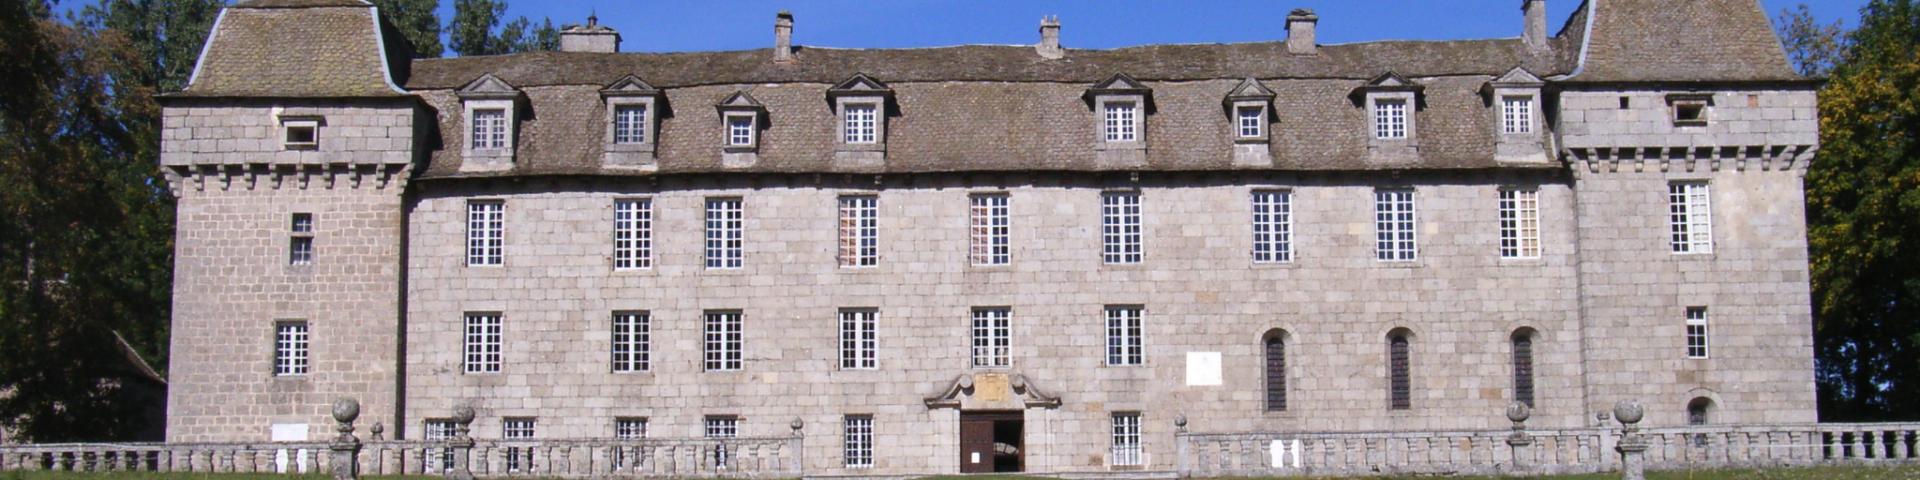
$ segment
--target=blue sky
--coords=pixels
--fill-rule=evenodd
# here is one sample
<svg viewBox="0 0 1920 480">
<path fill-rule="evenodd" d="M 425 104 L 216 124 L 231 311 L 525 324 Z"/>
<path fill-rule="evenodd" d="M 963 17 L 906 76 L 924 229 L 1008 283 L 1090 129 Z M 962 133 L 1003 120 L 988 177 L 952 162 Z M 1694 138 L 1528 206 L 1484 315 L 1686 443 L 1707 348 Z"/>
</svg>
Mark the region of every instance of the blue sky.
<svg viewBox="0 0 1920 480">
<path fill-rule="evenodd" d="M 680 1 L 650 0 L 511 0 L 508 16 L 550 17 L 556 25 L 583 22 L 588 14 L 597 11 L 601 22 L 622 32 L 624 51 L 679 51 L 755 49 L 771 46 L 773 16 L 784 8 L 796 14 L 795 43 L 803 45 L 852 48 L 891 48 L 975 44 L 1034 44 L 1042 15 L 1058 15 L 1063 23 L 1062 43 L 1071 48 L 1107 48 L 1156 43 L 1213 43 L 1279 40 L 1285 38 L 1285 17 L 1292 8 L 1313 8 L 1320 16 L 1321 43 L 1342 43 L 1388 39 L 1450 39 L 1511 37 L 1519 35 L 1521 19 L 1518 0 L 1290 0 L 1283 2 L 1168 0 L 1047 1 L 1043 0 L 744 0 Z M 1823 20 L 1843 19 L 1851 24 L 1867 0 L 1762 0 L 1770 15 L 1804 2 Z M 1548 0 L 1550 30 L 1556 32 L 1578 5 L 1578 0 Z M 442 19 L 451 18 L 453 0 L 442 0 Z"/>
</svg>

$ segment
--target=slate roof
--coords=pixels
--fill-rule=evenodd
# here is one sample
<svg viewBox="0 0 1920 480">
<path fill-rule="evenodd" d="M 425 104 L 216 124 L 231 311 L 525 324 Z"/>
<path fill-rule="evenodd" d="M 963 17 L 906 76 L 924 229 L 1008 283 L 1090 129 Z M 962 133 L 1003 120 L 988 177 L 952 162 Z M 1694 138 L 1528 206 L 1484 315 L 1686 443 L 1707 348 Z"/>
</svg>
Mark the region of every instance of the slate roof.
<svg viewBox="0 0 1920 480">
<path fill-rule="evenodd" d="M 265 97 L 288 98 L 389 97 L 406 96 L 391 83 L 387 59 L 395 50 L 383 42 L 370 4 L 360 0 L 247 0 L 223 11 L 189 85 L 171 97 Z"/>
<path fill-rule="evenodd" d="M 1755 0 L 1590 0 L 1598 6 L 1586 12 L 1592 16 L 1591 33 L 1580 72 L 1565 80 L 1573 82 L 1706 82 L 1797 81 L 1804 80 L 1791 67 L 1763 7 Z"/>
</svg>

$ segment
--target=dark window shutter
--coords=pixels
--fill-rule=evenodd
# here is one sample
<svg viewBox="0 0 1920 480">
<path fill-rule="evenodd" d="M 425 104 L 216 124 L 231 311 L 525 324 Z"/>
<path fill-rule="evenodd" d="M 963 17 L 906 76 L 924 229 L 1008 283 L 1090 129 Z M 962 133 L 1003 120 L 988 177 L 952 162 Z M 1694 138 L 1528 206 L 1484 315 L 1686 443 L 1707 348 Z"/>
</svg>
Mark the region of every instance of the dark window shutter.
<svg viewBox="0 0 1920 480">
<path fill-rule="evenodd" d="M 1266 410 L 1278 412 L 1287 410 L 1287 397 L 1285 344 L 1279 336 L 1274 336 L 1265 340 L 1266 375 Z"/>
<path fill-rule="evenodd" d="M 1520 335 L 1513 338 L 1513 361 L 1514 391 L 1515 401 L 1523 403 L 1530 407 L 1535 407 L 1534 371 L 1533 364 L 1532 342 L 1530 336 Z"/>
<path fill-rule="evenodd" d="M 1411 408 L 1410 394 L 1409 351 L 1408 341 L 1405 336 L 1396 335 L 1390 339 L 1390 378 L 1391 408 L 1395 410 L 1407 410 Z"/>
</svg>

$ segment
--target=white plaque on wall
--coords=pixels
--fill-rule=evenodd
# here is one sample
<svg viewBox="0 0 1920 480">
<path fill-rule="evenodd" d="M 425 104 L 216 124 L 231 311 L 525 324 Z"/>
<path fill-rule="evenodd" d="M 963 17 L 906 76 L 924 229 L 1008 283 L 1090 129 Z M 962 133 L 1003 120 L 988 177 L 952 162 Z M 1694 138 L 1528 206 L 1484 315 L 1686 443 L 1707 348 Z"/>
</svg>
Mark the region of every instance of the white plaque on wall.
<svg viewBox="0 0 1920 480">
<path fill-rule="evenodd" d="M 1187 359 L 1186 382 L 1188 386 L 1218 386 L 1222 384 L 1222 358 L 1220 352 L 1187 352 Z"/>
</svg>

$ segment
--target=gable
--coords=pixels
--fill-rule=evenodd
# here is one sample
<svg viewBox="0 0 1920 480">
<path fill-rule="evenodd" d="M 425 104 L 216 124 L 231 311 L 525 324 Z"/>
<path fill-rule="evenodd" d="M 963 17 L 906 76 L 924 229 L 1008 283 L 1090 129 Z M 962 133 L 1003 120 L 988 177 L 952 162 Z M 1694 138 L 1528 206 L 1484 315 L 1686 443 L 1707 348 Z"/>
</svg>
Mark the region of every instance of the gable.
<svg viewBox="0 0 1920 480">
<path fill-rule="evenodd" d="M 608 96 L 653 96 L 661 94 L 661 91 L 634 75 L 628 75 L 601 89 L 601 94 Z"/>
</svg>

